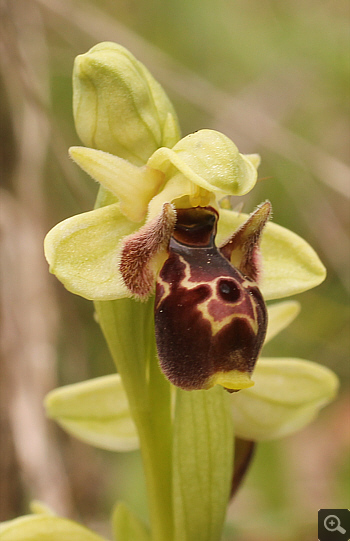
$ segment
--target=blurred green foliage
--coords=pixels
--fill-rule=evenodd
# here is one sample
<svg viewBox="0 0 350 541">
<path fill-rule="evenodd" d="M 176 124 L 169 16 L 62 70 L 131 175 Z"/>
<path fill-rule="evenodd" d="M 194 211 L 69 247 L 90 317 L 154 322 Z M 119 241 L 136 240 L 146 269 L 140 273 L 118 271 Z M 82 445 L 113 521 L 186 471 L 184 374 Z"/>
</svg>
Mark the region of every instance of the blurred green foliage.
<svg viewBox="0 0 350 541">
<path fill-rule="evenodd" d="M 258 152 L 263 156 L 258 187 L 243 200 L 245 212 L 266 198 L 272 201 L 275 221 L 297 232 L 313 245 L 328 269 L 328 280 L 317 289 L 299 296 L 303 309 L 297 321 L 265 348 L 264 355 L 304 357 L 329 366 L 341 377 L 340 397 L 310 428 L 281 442 L 261 444 L 246 484 L 229 510 L 225 541 L 308 541 L 315 538 L 318 507 L 349 507 L 346 491 L 350 478 L 348 463 L 349 439 L 349 258 L 348 239 L 349 213 L 348 163 L 349 63 L 348 6 L 346 0 L 325 3 L 314 0 L 268 0 L 98 0 L 18 0 L 3 5 L 5 27 L 1 85 L 3 127 L 1 133 L 3 185 L 17 200 L 23 198 L 15 172 L 22 153 L 18 127 L 28 105 L 48 123 L 48 134 L 38 142 L 46 156 L 42 182 L 32 190 L 36 199 L 25 199 L 35 215 L 40 192 L 40 216 L 43 232 L 70 215 L 92 208 L 98 187 L 68 159 L 67 147 L 80 144 L 74 129 L 71 100 L 71 74 L 74 57 L 100 41 L 117 41 L 132 51 L 161 82 L 176 106 L 184 134 L 206 127 L 220 130 L 233 139 L 242 153 Z M 123 495 L 140 514 L 146 515 L 142 475 L 138 453 L 119 456 L 88 450 L 58 432 L 68 475 L 71 480 L 75 510 L 92 526 L 97 522 L 101 531 L 114 501 Z M 59 323 L 56 334 L 57 386 L 113 372 L 113 366 L 100 331 L 93 318 L 93 304 L 66 292 L 54 278 L 50 278 L 59 312 Z M 80 479 L 76 470 L 85 459 L 85 476 L 92 469 L 92 483 Z M 14 512 L 24 512 L 20 502 Z"/>
</svg>

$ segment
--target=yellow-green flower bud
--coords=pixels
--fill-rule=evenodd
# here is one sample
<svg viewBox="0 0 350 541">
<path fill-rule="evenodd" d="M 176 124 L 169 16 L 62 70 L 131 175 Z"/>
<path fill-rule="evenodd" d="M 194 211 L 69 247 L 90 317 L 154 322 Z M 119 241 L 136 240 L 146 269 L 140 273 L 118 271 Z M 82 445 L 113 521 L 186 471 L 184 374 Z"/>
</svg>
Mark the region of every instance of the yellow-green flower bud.
<svg viewBox="0 0 350 541">
<path fill-rule="evenodd" d="M 180 137 L 175 113 L 169 100 L 162 88 L 143 65 L 135 59 L 131 53 L 121 46 L 110 42 L 105 42 L 95 46 L 86 53 L 77 57 L 75 61 L 73 76 L 73 105 L 76 128 L 80 138 L 86 146 L 108 152 L 121 157 L 137 165 L 142 165 L 156 149 L 162 146 L 172 147 Z"/>
</svg>

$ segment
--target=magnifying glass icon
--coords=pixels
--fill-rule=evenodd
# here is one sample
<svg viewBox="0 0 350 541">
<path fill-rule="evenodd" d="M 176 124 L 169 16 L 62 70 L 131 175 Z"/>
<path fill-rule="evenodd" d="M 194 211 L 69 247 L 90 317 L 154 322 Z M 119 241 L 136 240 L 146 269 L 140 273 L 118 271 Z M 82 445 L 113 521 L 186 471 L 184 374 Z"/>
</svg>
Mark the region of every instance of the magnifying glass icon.
<svg viewBox="0 0 350 541">
<path fill-rule="evenodd" d="M 327 530 L 331 532 L 338 531 L 342 534 L 346 533 L 346 531 L 340 524 L 340 519 L 335 515 L 328 515 L 324 520 L 324 526 Z"/>
</svg>

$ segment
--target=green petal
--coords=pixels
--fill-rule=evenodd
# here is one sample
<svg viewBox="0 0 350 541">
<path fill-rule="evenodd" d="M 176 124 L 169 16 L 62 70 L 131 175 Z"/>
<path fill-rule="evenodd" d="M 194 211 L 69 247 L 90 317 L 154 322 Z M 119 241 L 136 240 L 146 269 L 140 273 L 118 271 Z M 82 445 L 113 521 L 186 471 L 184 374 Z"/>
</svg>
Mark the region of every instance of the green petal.
<svg viewBox="0 0 350 541">
<path fill-rule="evenodd" d="M 181 139 L 172 149 L 160 148 L 149 158 L 148 165 L 164 172 L 168 180 L 178 172 L 191 182 L 203 189 L 223 195 L 242 195 L 250 191 L 255 185 L 257 178 L 257 171 L 254 165 L 258 162 L 252 157 L 247 158 L 240 153 L 232 141 L 222 134 L 213 130 L 200 130 Z"/>
<path fill-rule="evenodd" d="M 139 444 L 136 429 L 130 413 L 128 401 L 119 374 L 114 374 L 71 385 L 54 390 L 47 395 L 45 402 L 47 414 L 50 418 L 55 419 L 62 428 L 79 439 L 85 442 L 100 448 L 116 451 L 130 451 L 138 448 Z"/>
<path fill-rule="evenodd" d="M 300 304 L 296 301 L 285 301 L 283 302 L 277 303 L 268 306 L 268 325 L 266 337 L 264 342 L 266 343 L 276 336 L 279 333 L 292 323 L 292 321 L 296 318 L 300 311 Z"/>
<path fill-rule="evenodd" d="M 40 514 L 42 515 L 33 515 L 25 516 L 0 524 L 1 541 L 93 541 L 106 541 L 105 539 L 86 528 L 70 520 L 48 515 Z"/>
<path fill-rule="evenodd" d="M 164 176 L 161 172 L 150 169 L 145 166 L 140 168 L 130 163 L 123 159 L 108 153 L 98 150 L 82 147 L 71 147 L 69 152 L 74 161 L 86 172 L 104 187 L 118 197 L 121 212 L 131 220 L 137 222 L 143 220 L 146 214 L 149 201 L 157 192 L 163 181 Z"/>
<path fill-rule="evenodd" d="M 273 439 L 288 435 L 302 428 L 315 418 L 319 410 L 335 397 L 338 387 L 338 378 L 331 370 L 314 362 L 298 359 L 287 358 L 273 359 L 265 358 L 258 361 L 252 378 L 256 384 L 252 387 L 241 391 L 232 396 L 232 408 L 235 425 L 236 436 L 245 439 L 259 441 Z"/>
<path fill-rule="evenodd" d="M 326 270 L 315 252 L 307 242 L 293 232 L 276 224 L 269 222 L 266 226 L 262 235 L 261 247 L 262 261 L 262 277 L 259 286 L 265 300 L 281 298 L 303 292 L 320 284 L 325 279 Z M 248 215 L 228 210 L 221 209 L 218 227 L 217 244 L 221 246 L 228 237 L 247 219 Z"/>
<path fill-rule="evenodd" d="M 120 243 L 123 237 L 134 232 L 136 225 L 128 220 L 120 211 L 119 204 L 114 204 L 69 218 L 55 226 L 47 235 L 45 239 L 45 255 L 50 265 L 50 270 L 65 286 L 70 291 L 91 300 L 107 300 L 120 298 L 128 296 L 129 292 L 124 285 L 118 270 Z"/>
<path fill-rule="evenodd" d="M 122 502 L 117 504 L 117 505 L 113 513 L 112 520 L 114 536 L 117 541 L 151 541 L 150 536 L 145 526 L 135 514 Z"/>
</svg>

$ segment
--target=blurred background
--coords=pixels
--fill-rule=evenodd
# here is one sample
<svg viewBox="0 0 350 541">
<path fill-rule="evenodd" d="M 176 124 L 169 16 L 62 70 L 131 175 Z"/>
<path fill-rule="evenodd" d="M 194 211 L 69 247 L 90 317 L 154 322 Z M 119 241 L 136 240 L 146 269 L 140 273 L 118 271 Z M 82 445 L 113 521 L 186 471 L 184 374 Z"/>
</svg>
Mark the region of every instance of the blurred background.
<svg viewBox="0 0 350 541">
<path fill-rule="evenodd" d="M 28 512 L 29 500 L 43 500 L 58 513 L 81 521 L 105 535 L 110 535 L 109 514 L 116 499 L 123 498 L 143 517 L 147 514 L 139 453 L 115 454 L 96 450 L 71 438 L 45 418 L 41 401 L 50 389 L 115 371 L 94 316 L 92 303 L 69 293 L 48 272 L 42 249 L 44 235 L 57 221 L 92 208 L 98 187 L 68 159 L 67 147 L 80 144 L 73 125 L 71 75 L 74 58 L 100 41 L 112 40 L 125 46 L 145 64 L 166 89 L 177 110 L 184 134 L 206 127 L 222 131 L 234 141 L 242 153 L 261 153 L 260 183 L 244 200 L 244 212 L 268 198 L 274 207 L 274 221 L 300 234 L 314 247 L 329 270 L 327 281 L 316 289 L 298 296 L 303 308 L 297 320 L 266 347 L 264 355 L 300 357 L 316 361 L 333 369 L 342 381 L 339 396 L 307 429 L 283 440 L 261 444 L 243 488 L 229 508 L 225 541 L 315 541 L 318 508 L 349 508 L 350 465 L 349 362 L 349 182 L 349 6 L 346 0 L 99 0 L 0 0 L 1 207 L 2 333 L 1 384 L 0 520 L 6 520 Z"/>
</svg>

